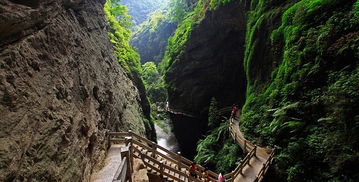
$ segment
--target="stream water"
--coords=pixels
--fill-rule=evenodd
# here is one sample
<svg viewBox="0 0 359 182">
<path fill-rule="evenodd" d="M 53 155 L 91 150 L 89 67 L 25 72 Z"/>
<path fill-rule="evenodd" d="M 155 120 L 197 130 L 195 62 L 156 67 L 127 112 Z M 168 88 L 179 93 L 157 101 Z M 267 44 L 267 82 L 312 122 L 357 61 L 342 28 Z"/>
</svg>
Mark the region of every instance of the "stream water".
<svg viewBox="0 0 359 182">
<path fill-rule="evenodd" d="M 161 146 L 171 151 L 176 153 L 180 151 L 180 149 L 178 145 L 177 140 L 173 132 L 172 131 L 172 127 L 169 119 L 165 119 L 167 120 L 164 120 L 164 125 L 163 129 L 156 124 L 155 123 L 155 128 L 157 136 L 157 143 Z"/>
</svg>

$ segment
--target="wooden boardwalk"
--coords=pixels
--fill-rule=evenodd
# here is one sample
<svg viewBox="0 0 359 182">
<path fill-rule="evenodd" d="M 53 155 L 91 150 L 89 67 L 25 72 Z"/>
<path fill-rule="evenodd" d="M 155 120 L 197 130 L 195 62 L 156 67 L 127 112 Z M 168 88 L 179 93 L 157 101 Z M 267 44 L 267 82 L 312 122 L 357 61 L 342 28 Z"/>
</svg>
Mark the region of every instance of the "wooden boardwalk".
<svg viewBox="0 0 359 182">
<path fill-rule="evenodd" d="M 188 182 L 192 181 L 199 182 L 205 180 L 201 178 L 201 174 L 204 169 L 205 168 L 197 164 L 197 172 L 198 178 L 190 177 L 188 169 L 192 162 L 192 161 L 178 154 L 172 152 L 141 136 L 140 136 L 130 131 L 128 132 L 109 132 L 109 140 L 110 144 L 122 144 L 123 146 L 120 151 L 122 158 L 130 162 L 117 162 L 122 164 L 116 168 L 116 172 L 113 175 L 109 173 L 114 173 L 113 169 L 108 168 L 106 169 L 112 172 L 106 172 L 105 168 L 99 172 L 108 176 L 112 176 L 112 180 L 108 179 L 104 181 L 124 181 L 128 180 L 132 182 L 132 162 L 134 157 L 142 160 L 146 167 L 148 172 L 159 176 L 166 181 L 171 181 Z M 246 140 L 240 130 L 238 121 L 231 118 L 229 128 L 231 134 L 233 138 L 243 150 L 246 154 L 245 158 L 240 163 L 232 172 L 224 175 L 227 182 L 259 182 L 263 180 L 264 176 L 273 160 L 274 151 L 271 149 L 257 146 Z M 209 182 L 217 182 L 218 174 L 212 171 L 209 171 Z M 91 181 L 102 181 L 104 180 L 99 180 L 99 175 Z"/>
<path fill-rule="evenodd" d="M 273 160 L 274 150 L 267 148 L 256 146 L 244 138 L 244 136 L 240 130 L 239 128 L 239 124 L 237 120 L 231 118 L 230 121 L 230 131 L 233 137 L 241 147 L 244 152 L 249 152 L 253 150 L 255 151 L 255 155 L 250 159 L 247 165 L 242 169 L 243 175 L 239 175 L 235 177 L 235 182 L 254 182 L 261 181 Z"/>
</svg>

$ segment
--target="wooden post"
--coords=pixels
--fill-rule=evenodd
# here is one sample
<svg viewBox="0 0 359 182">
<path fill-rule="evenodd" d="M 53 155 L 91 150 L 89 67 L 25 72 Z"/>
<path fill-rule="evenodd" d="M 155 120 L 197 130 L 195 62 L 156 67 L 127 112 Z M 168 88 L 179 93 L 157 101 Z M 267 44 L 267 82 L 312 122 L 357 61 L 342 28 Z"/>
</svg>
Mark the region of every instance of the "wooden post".
<svg viewBox="0 0 359 182">
<path fill-rule="evenodd" d="M 111 135 L 107 133 L 108 135 L 108 150 L 111 146 L 111 140 L 110 142 L 111 138 Z"/>
<path fill-rule="evenodd" d="M 128 151 L 125 154 L 127 158 L 127 177 L 129 181 L 130 182 L 132 182 L 133 166 L 132 168 L 133 163 L 132 154 L 132 149 L 131 149 L 132 147 L 130 146 Z M 121 157 L 122 159 L 122 156 Z"/>
<path fill-rule="evenodd" d="M 235 178 L 235 171 L 232 171 L 231 176 L 231 182 L 234 182 Z"/>
<path fill-rule="evenodd" d="M 256 157 L 257 146 L 255 144 L 254 149 L 254 156 Z"/>
<path fill-rule="evenodd" d="M 127 158 L 128 162 L 126 163 L 128 163 L 127 168 L 128 166 L 127 171 L 127 177 L 129 181 L 130 182 L 132 182 L 132 173 L 133 175 L 132 168 L 132 159 L 128 158 L 130 157 L 130 151 L 128 151 L 127 154 Z"/>
<path fill-rule="evenodd" d="M 156 160 L 156 157 L 155 153 L 157 148 L 155 144 L 152 144 L 151 151 L 152 152 L 151 157 L 155 158 Z"/>
<path fill-rule="evenodd" d="M 244 153 L 246 153 L 246 150 L 247 140 L 244 140 Z"/>
<path fill-rule="evenodd" d="M 178 156 L 177 163 L 178 170 L 182 171 L 181 170 L 182 166 L 181 153 L 182 152 L 177 152 Z"/>
<path fill-rule="evenodd" d="M 160 161 L 160 167 L 159 165 L 160 169 L 160 176 L 162 180 L 163 178 L 163 171 L 164 173 L 163 168 L 163 161 Z"/>
<path fill-rule="evenodd" d="M 127 139 L 126 137 L 126 146 L 130 147 L 129 148 L 128 150 L 129 150 L 128 158 L 129 160 L 130 172 L 132 175 L 133 171 L 133 154 L 132 137 L 128 137 Z"/>
</svg>

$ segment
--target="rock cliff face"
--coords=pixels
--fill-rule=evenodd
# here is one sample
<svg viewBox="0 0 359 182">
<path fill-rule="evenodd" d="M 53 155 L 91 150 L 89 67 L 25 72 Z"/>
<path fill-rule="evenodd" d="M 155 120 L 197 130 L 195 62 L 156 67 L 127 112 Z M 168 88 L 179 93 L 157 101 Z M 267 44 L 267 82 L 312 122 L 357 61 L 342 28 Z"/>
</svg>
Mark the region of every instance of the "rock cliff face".
<svg viewBox="0 0 359 182">
<path fill-rule="evenodd" d="M 169 85 L 168 94 L 169 103 L 171 109 L 187 113 L 199 117 L 197 119 L 180 116 L 174 116 L 170 118 L 174 121 L 175 132 L 182 149 L 190 149 L 190 151 L 183 151 L 186 156 L 193 157 L 196 147 L 196 143 L 206 130 L 207 124 L 207 118 L 209 102 L 212 97 L 216 98 L 220 107 L 229 106 L 235 103 L 244 103 L 246 79 L 243 70 L 244 39 L 246 24 L 246 15 L 243 6 L 237 2 L 233 2 L 221 7 L 215 11 L 208 11 L 199 25 L 195 26 L 188 41 L 185 45 L 182 55 L 170 66 L 170 71 L 166 73 L 166 80 Z M 182 130 L 193 130 L 190 136 Z"/>
<path fill-rule="evenodd" d="M 133 45 L 141 56 L 141 62 L 144 63 L 151 61 L 155 62 L 157 64 L 162 61 L 165 51 L 167 45 L 167 41 L 168 39 L 173 33 L 177 26 L 175 23 L 167 22 L 169 21 L 163 20 L 166 22 L 162 22 L 156 29 L 157 30 L 151 30 L 151 29 L 153 25 L 149 24 L 143 25 L 141 28 L 141 30 L 135 33 L 131 41 L 131 45 Z"/>
<path fill-rule="evenodd" d="M 272 181 L 359 181 L 358 173 L 351 166 L 359 165 L 358 155 L 359 151 L 359 120 L 358 109 L 359 68 L 358 64 L 359 56 L 359 0 L 340 1 L 316 0 L 280 1 L 276 0 L 234 1 L 227 3 L 223 1 L 203 1 L 202 8 L 191 13 L 198 15 L 203 11 L 207 11 L 206 16 L 193 28 L 190 20 L 178 26 L 184 28 L 175 35 L 185 35 L 174 39 L 174 44 L 170 44 L 166 80 L 169 85 L 168 91 L 170 108 L 203 118 L 192 122 L 183 116 L 173 115 L 175 130 L 181 145 L 195 145 L 190 141 L 198 138 L 201 134 L 189 135 L 182 131 L 192 127 L 199 127 L 196 131 L 203 131 L 206 124 L 206 113 L 210 97 L 215 97 L 221 107 L 236 102 L 243 105 L 240 124 L 242 130 L 247 137 L 259 145 L 267 145 L 277 149 L 273 167 L 276 174 Z M 218 10 L 210 11 L 204 7 L 215 3 L 219 4 Z M 195 146 L 181 148 L 192 150 Z"/>
<path fill-rule="evenodd" d="M 0 4 L 0 113 L 0 181 L 87 181 L 91 172 L 100 166 L 107 147 L 106 138 L 106 132 L 131 129 L 145 136 L 145 129 L 143 123 L 143 113 L 140 103 L 141 101 L 137 89 L 114 58 L 112 46 L 108 39 L 107 34 L 108 29 L 103 11 L 104 0 L 33 0 L 29 1 L 17 0 L 2 0 Z"/>
</svg>

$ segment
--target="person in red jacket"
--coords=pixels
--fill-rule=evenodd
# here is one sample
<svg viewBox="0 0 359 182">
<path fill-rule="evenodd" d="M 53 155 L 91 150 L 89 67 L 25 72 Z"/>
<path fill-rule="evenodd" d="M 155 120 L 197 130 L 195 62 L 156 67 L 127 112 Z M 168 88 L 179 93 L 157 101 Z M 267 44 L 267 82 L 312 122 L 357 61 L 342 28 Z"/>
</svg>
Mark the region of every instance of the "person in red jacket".
<svg viewBox="0 0 359 182">
<path fill-rule="evenodd" d="M 231 113 L 231 118 L 236 119 L 236 114 L 237 116 L 238 109 L 237 105 L 233 105 Z"/>
<path fill-rule="evenodd" d="M 195 162 L 193 163 L 189 166 L 189 172 L 192 177 L 197 178 L 196 169 L 197 171 L 196 167 L 196 163 Z"/>
</svg>

